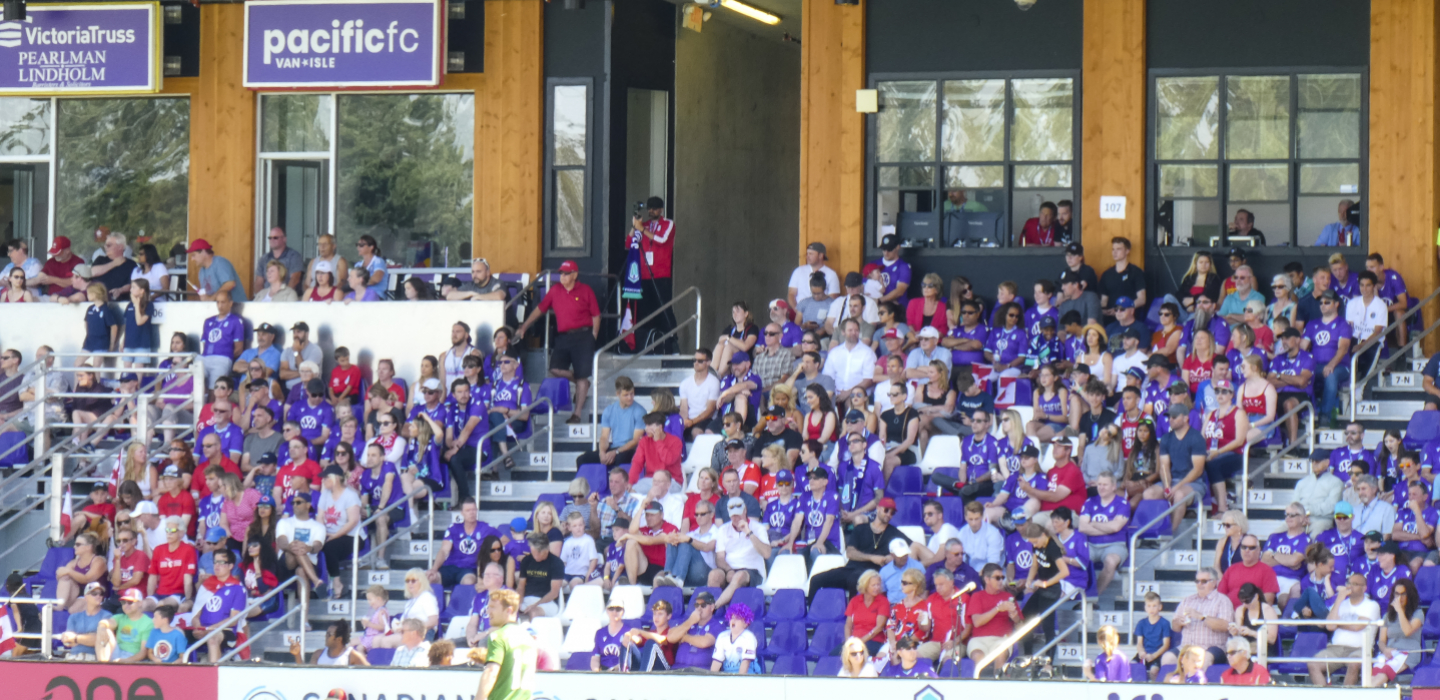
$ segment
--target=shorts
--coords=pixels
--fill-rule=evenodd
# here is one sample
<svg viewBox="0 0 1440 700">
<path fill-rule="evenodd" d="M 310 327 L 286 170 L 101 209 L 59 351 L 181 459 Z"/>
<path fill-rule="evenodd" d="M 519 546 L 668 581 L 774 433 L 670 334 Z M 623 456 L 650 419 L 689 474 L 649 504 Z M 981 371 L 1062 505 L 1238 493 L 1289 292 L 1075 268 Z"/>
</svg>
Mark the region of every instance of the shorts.
<svg viewBox="0 0 1440 700">
<path fill-rule="evenodd" d="M 592 375 L 595 344 L 595 338 L 588 327 L 561 333 L 552 340 L 552 346 L 549 369 L 572 369 L 575 379 L 587 379 Z"/>
<path fill-rule="evenodd" d="M 1359 663 L 1360 648 L 1351 646 L 1341 646 L 1331 644 L 1316 654 L 1314 658 L 1322 658 L 1343 659 L 1347 662 L 1352 663 Z M 1326 663 L 1326 676 L 1331 672 L 1331 664 Z M 1345 657 L 1355 657 L 1347 659 Z"/>
<path fill-rule="evenodd" d="M 653 586 L 655 577 L 664 567 L 652 565 L 636 577 L 636 584 L 646 586 Z"/>
<path fill-rule="evenodd" d="M 1122 541 L 1099 544 L 1092 544 L 1090 547 L 1090 556 L 1092 562 L 1098 564 L 1102 563 L 1105 557 L 1111 554 L 1118 555 L 1123 563 L 1128 554 L 1128 546 L 1126 542 Z"/>
<path fill-rule="evenodd" d="M 1282 414 L 1285 401 L 1292 399 L 1296 400 L 1298 403 L 1313 402 L 1313 398 L 1309 395 L 1303 392 L 1297 392 L 1287 391 L 1277 393 L 1277 404 L 1281 409 Z"/>
<path fill-rule="evenodd" d="M 1004 637 L 996 636 L 987 636 L 985 637 L 973 637 L 969 640 L 966 650 L 966 654 L 972 654 L 978 650 L 984 655 L 988 655 L 993 651 L 1001 646 L 1005 639 Z"/>
<path fill-rule="evenodd" d="M 1288 595 L 1290 590 L 1299 583 L 1300 579 L 1289 578 L 1277 575 L 1276 578 L 1280 593 Z"/>
<path fill-rule="evenodd" d="M 747 587 L 760 587 L 764 580 L 764 576 L 762 572 L 756 569 L 739 569 L 736 571 L 743 571 L 747 572 L 749 576 L 749 580 L 746 584 Z"/>
<path fill-rule="evenodd" d="M 122 363 L 128 363 L 141 366 L 148 366 L 152 358 L 134 355 L 122 355 L 120 359 Z M 142 352 L 145 350 L 138 348 L 125 348 L 125 350 L 138 351 Z"/>
<path fill-rule="evenodd" d="M 442 565 L 438 572 L 441 578 L 441 584 L 447 590 L 458 584 L 463 577 L 474 573 L 474 570 L 451 565 Z"/>
</svg>

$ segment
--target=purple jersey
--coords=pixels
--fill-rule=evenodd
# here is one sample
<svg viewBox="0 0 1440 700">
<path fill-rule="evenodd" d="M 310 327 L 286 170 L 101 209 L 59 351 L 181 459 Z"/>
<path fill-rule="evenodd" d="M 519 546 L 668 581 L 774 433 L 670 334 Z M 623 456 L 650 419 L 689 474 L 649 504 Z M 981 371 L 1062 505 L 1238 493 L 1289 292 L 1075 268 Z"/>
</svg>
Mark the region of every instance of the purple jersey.
<svg viewBox="0 0 1440 700">
<path fill-rule="evenodd" d="M 478 400 L 472 399 L 463 407 L 452 398 L 446 405 L 443 414 L 443 420 L 439 422 L 448 430 L 453 430 L 454 437 L 458 438 L 463 432 L 466 424 L 472 417 L 479 419 L 466 441 L 466 445 L 473 447 L 478 446 L 482 435 L 488 429 L 487 412 L 487 407 Z"/>
<path fill-rule="evenodd" d="M 622 543 L 612 543 L 605 549 L 605 559 L 603 567 L 604 574 L 614 577 L 615 573 L 624 562 L 624 557 L 626 546 Z M 593 578 L 599 578 L 601 574 L 598 568 Z"/>
<path fill-rule="evenodd" d="M 329 462 L 333 462 L 335 458 L 335 452 L 341 442 L 345 442 L 353 448 L 358 440 L 363 446 L 364 441 L 362 437 L 358 436 L 349 440 L 343 440 L 339 430 L 332 432 L 331 436 L 323 447 L 321 457 L 323 461 Z"/>
<path fill-rule="evenodd" d="M 297 422 L 300 426 L 301 436 L 309 443 L 313 445 L 313 441 L 321 436 L 324 428 L 328 427 L 333 434 L 335 430 L 334 410 L 329 403 L 322 400 L 318 406 L 310 406 L 308 399 L 291 406 L 286 417 L 288 421 Z"/>
<path fill-rule="evenodd" d="M 1022 504 L 1028 497 L 1024 496 L 1019 487 L 1019 480 L 1023 474 L 1018 469 L 1012 471 L 1005 481 L 1003 486 L 999 490 L 1011 495 L 1019 500 L 1007 500 L 1007 506 L 1012 507 L 1018 504 Z M 1031 486 L 1038 490 L 1048 490 L 1048 479 L 1044 471 L 1038 471 L 1027 479 Z"/>
<path fill-rule="evenodd" d="M 1069 362 L 1075 362 L 1077 358 L 1081 357 L 1086 354 L 1083 336 L 1071 336 L 1063 341 L 1064 359 Z"/>
<path fill-rule="evenodd" d="M 1340 340 L 1351 339 L 1353 335 L 1351 326 L 1342 317 L 1338 316 L 1327 323 L 1323 318 L 1308 322 L 1303 330 L 1304 336 L 1310 343 L 1309 351 L 1317 366 L 1327 365 L 1338 353 Z M 1349 361 L 1348 353 L 1339 360 L 1342 365 Z"/>
<path fill-rule="evenodd" d="M 193 453 L 197 460 L 203 459 L 202 449 L 204 440 L 210 433 L 219 436 L 222 456 L 229 457 L 238 463 L 240 454 L 243 450 L 244 431 L 236 425 L 232 423 L 221 429 L 214 425 L 206 426 L 201 429 L 194 444 Z"/>
<path fill-rule="evenodd" d="M 602 670 L 614 669 L 620 665 L 626 650 L 625 636 L 631 628 L 629 624 L 622 622 L 619 631 L 612 633 L 608 624 L 595 631 L 593 654 L 599 657 L 599 664 Z"/>
<path fill-rule="evenodd" d="M 217 356 L 235 359 L 235 342 L 243 342 L 245 337 L 244 320 L 234 314 L 228 314 L 223 317 L 213 316 L 204 320 L 202 335 L 202 356 Z"/>
<path fill-rule="evenodd" d="M 1349 534 L 1343 535 L 1336 529 L 1332 528 L 1321 533 L 1316 540 L 1328 547 L 1335 561 L 1335 573 L 1343 575 L 1351 572 L 1352 563 L 1365 559 L 1362 534 L 1352 529 Z"/>
<path fill-rule="evenodd" d="M 1096 657 L 1093 669 L 1096 680 L 1103 682 L 1132 682 L 1130 660 L 1122 654 L 1112 654 L 1107 658 L 1103 652 Z"/>
<path fill-rule="evenodd" d="M 1214 346 L 1217 350 L 1222 349 L 1229 343 L 1230 337 L 1229 328 L 1224 319 L 1217 316 L 1211 319 L 1208 328 L 1214 339 Z M 1195 327 L 1193 318 L 1182 326 L 1182 337 L 1180 345 L 1192 349 Z"/>
<path fill-rule="evenodd" d="M 475 615 L 478 622 L 477 631 L 485 631 L 490 629 L 490 616 L 488 608 L 490 590 L 481 590 L 475 594 L 471 605 L 470 614 Z"/>
<path fill-rule="evenodd" d="M 826 541 L 828 549 L 832 552 L 839 552 L 840 545 L 839 498 L 834 492 L 827 492 L 817 499 L 808 491 L 798 501 L 799 506 L 798 511 L 803 515 L 804 519 L 800 542 L 808 546 L 816 542 L 824 529 L 826 515 L 832 516 L 836 519 L 832 524 Z"/>
<path fill-rule="evenodd" d="M 1155 424 L 1155 433 L 1157 439 L 1169 432 L 1169 418 L 1167 414 L 1169 403 L 1169 387 L 1182 381 L 1178 376 L 1171 374 L 1168 382 L 1161 382 L 1147 379 L 1142 388 L 1142 404 L 1150 408 L 1150 415 Z"/>
<path fill-rule="evenodd" d="M 503 546 L 503 550 L 513 559 L 517 561 L 530 554 L 529 545 L 522 535 L 512 533 L 510 537 L 515 538 Z"/>
<path fill-rule="evenodd" d="M 764 388 L 764 384 L 759 375 L 752 371 L 743 377 L 737 377 L 732 373 L 727 373 L 720 381 L 720 390 L 722 394 L 738 383 L 745 381 L 753 382 L 756 388 L 749 392 L 748 399 L 749 411 L 753 414 L 758 414 L 759 407 L 763 404 L 761 400 Z M 723 413 L 733 411 L 733 401 L 720 408 Z"/>
<path fill-rule="evenodd" d="M 856 466 L 852 460 L 846 460 L 840 466 L 840 484 L 837 490 L 840 507 L 848 511 L 853 511 L 875 499 L 877 490 L 883 491 L 885 485 L 883 471 L 881 465 L 866 457 L 861 465 Z"/>
<path fill-rule="evenodd" d="M 1386 575 L 1378 564 L 1370 567 L 1367 577 L 1367 591 L 1372 599 L 1376 601 L 1382 610 L 1387 609 L 1396 583 L 1401 578 L 1411 578 L 1408 567 L 1400 563 Z"/>
<path fill-rule="evenodd" d="M 406 470 L 415 468 L 417 477 L 435 482 L 442 485 L 449 483 L 449 470 L 442 466 L 441 460 L 442 444 L 437 441 L 432 441 L 422 454 L 418 440 L 409 440 L 404 454 L 401 461 L 401 468 Z"/>
<path fill-rule="evenodd" d="M 1348 482 L 1350 478 L 1349 466 L 1354 460 L 1369 462 L 1369 455 L 1363 447 L 1351 449 L 1348 445 L 1344 445 L 1331 451 L 1329 459 L 1331 470 L 1342 482 Z"/>
<path fill-rule="evenodd" d="M 1013 473 L 1019 470 L 1019 459 L 1016 448 L 1012 447 L 1011 443 L 1008 437 L 1007 438 L 996 440 L 999 459 L 1002 460 L 1009 472 Z M 1034 442 L 1028 438 L 1022 438 L 1021 449 L 1026 445 L 1034 445 Z"/>
<path fill-rule="evenodd" d="M 1382 440 L 1381 444 L 1377 445 L 1370 459 L 1371 472 L 1377 475 L 1382 474 L 1387 477 L 1398 479 L 1401 472 L 1398 466 L 1398 457 L 1393 453 L 1386 450 Z M 1427 443 L 1422 450 L 1422 456 L 1420 465 L 1422 468 L 1429 467 L 1431 463 L 1424 461 L 1428 455 L 1431 443 Z M 1403 503 L 1405 499 L 1401 497 L 1396 503 Z"/>
<path fill-rule="evenodd" d="M 1033 368 L 1060 361 L 1064 358 L 1065 351 L 1061 340 L 1057 337 L 1052 337 L 1047 340 L 1042 334 L 1034 333 L 1029 335 L 1028 345 L 1026 350 L 1027 360 Z"/>
<path fill-rule="evenodd" d="M 979 324 L 972 330 L 967 330 L 962 324 L 949 329 L 949 337 L 956 339 L 978 340 L 984 345 L 988 344 L 990 329 L 983 324 Z M 967 351 L 952 349 L 952 360 L 953 366 L 958 367 L 964 365 L 981 364 L 985 363 L 983 350 Z"/>
<path fill-rule="evenodd" d="M 1345 304 L 1349 299 L 1360 296 L 1360 292 L 1358 284 L 1358 276 L 1352 271 L 1347 274 L 1346 279 L 1342 282 L 1337 279 L 1332 272 L 1330 289 L 1334 290 L 1341 298 L 1341 305 L 1342 309 Z M 1348 333 L 1346 337 L 1350 337 Z"/>
<path fill-rule="evenodd" d="M 1299 535 L 1292 536 L 1284 531 L 1272 533 L 1267 540 L 1263 549 L 1274 554 L 1303 554 L 1311 540 L 1308 534 L 1302 531 Z M 1298 579 L 1306 575 L 1306 566 L 1303 562 L 1297 567 L 1288 567 L 1276 564 L 1272 567 L 1277 576 L 1292 579 Z"/>
<path fill-rule="evenodd" d="M 518 410 L 523 406 L 528 406 L 532 401 L 530 388 L 518 374 L 513 380 L 507 382 L 502 379 L 497 380 L 486 386 L 485 392 L 484 403 L 493 408 L 498 407 L 514 410 Z"/>
<path fill-rule="evenodd" d="M 1100 495 L 1088 499 L 1083 506 L 1081 514 L 1089 516 L 1092 523 L 1101 523 L 1114 521 L 1120 518 L 1128 518 L 1132 515 L 1127 499 L 1120 497 L 1113 497 L 1108 505 L 1103 503 Z M 1089 536 L 1090 543 L 1096 545 L 1108 544 L 1115 542 L 1125 542 L 1127 538 L 1125 528 L 1121 528 L 1118 532 L 1108 535 Z"/>
<path fill-rule="evenodd" d="M 370 508 L 375 512 L 394 503 L 405 499 L 404 489 L 394 463 L 386 462 L 378 469 L 365 469 L 361 472 L 360 481 L 360 495 L 370 497 Z M 386 476 L 394 476 L 391 482 L 390 499 L 386 502 L 382 502 Z M 404 507 L 396 508 L 396 512 L 390 516 L 392 523 L 403 516 Z"/>
<path fill-rule="evenodd" d="M 1042 335 L 1040 324 L 1043 318 L 1050 318 L 1055 321 L 1057 329 L 1059 325 L 1059 318 L 1058 309 L 1052 306 L 1044 311 L 1040 311 L 1038 307 L 1031 307 L 1025 310 L 1024 315 L 1024 326 L 1029 337 L 1037 337 Z"/>
<path fill-rule="evenodd" d="M 1033 564 L 1034 556 L 1033 546 L 1016 531 L 1006 536 L 1005 545 L 1006 562 L 1014 565 L 1014 581 L 1021 582 L 1025 581 Z"/>
<path fill-rule="evenodd" d="M 908 670 L 903 668 L 902 664 L 897 661 L 887 664 L 879 676 L 885 678 L 937 678 L 931 660 L 926 658 L 917 658 L 914 666 Z"/>
<path fill-rule="evenodd" d="M 216 588 L 199 613 L 199 623 L 203 626 L 209 626 L 220 622 L 246 607 L 246 591 L 243 584 L 237 579 L 232 578 L 229 582 L 220 585 Z M 237 624 L 243 624 L 243 617 L 237 620 Z"/>
<path fill-rule="evenodd" d="M 1430 469 L 1433 473 L 1440 472 L 1440 440 L 1432 440 L 1424 445 L 1420 451 L 1421 459 L 1421 467 Z"/>
<path fill-rule="evenodd" d="M 445 416 L 448 399 L 446 401 L 442 401 L 432 408 L 423 403 L 418 403 L 412 407 L 407 420 L 410 422 L 415 422 L 422 411 L 438 424 L 444 427 L 445 423 Z"/>
<path fill-rule="evenodd" d="M 1399 273 L 1392 269 L 1386 269 L 1383 273 L 1382 283 L 1375 294 L 1385 300 L 1387 305 L 1392 304 L 1402 295 L 1407 295 L 1407 290 L 1405 282 Z"/>
<path fill-rule="evenodd" d="M 1231 349 L 1225 354 L 1230 363 L 1231 381 L 1238 394 L 1240 385 L 1245 381 L 1242 366 L 1247 355 L 1242 353 L 1237 349 Z M 1248 355 L 1255 355 L 1260 358 L 1262 371 L 1267 370 L 1269 364 L 1268 359 L 1264 351 L 1253 347 Z"/>
<path fill-rule="evenodd" d="M 894 261 L 887 261 L 882 258 L 880 261 L 882 280 L 884 284 L 884 294 L 888 294 L 894 291 L 899 283 L 907 284 L 907 291 L 912 278 L 911 267 L 905 262 L 898 258 Z M 905 295 L 900 298 L 903 299 Z"/>
<path fill-rule="evenodd" d="M 778 540 L 789 534 L 794 520 L 794 516 L 799 510 L 801 499 L 793 496 L 788 503 L 783 503 L 780 498 L 771 499 L 765 506 L 763 519 L 769 531 L 774 534 L 774 539 Z"/>
<path fill-rule="evenodd" d="M 224 497 L 217 493 L 212 493 L 209 497 L 203 498 L 197 502 L 197 517 L 200 531 L 205 531 L 212 527 L 218 527 L 220 523 L 221 509 L 224 502 Z"/>
<path fill-rule="evenodd" d="M 256 410 L 263 406 L 269 409 L 271 413 L 272 419 L 279 420 L 283 420 L 282 404 L 279 401 L 273 400 L 265 401 L 256 404 L 250 411 L 250 419 L 253 425 L 254 417 Z"/>
<path fill-rule="evenodd" d="M 497 533 L 486 524 L 477 522 L 472 532 L 466 533 L 464 522 L 452 524 L 442 538 L 452 544 L 450 552 L 443 565 L 454 566 L 473 571 L 476 567 L 480 542 L 488 535 Z"/>
<path fill-rule="evenodd" d="M 799 344 L 804 335 L 804 331 L 802 327 L 794 323 L 787 321 L 782 328 L 780 343 L 782 347 L 789 348 Z"/>
<path fill-rule="evenodd" d="M 991 361 L 996 364 L 1002 364 L 1012 362 L 1028 348 L 1028 338 L 1025 331 L 1021 326 L 1008 329 L 996 327 L 990 334 L 985 346 L 991 357 Z"/>
<path fill-rule="evenodd" d="M 1313 398 L 1313 386 L 1317 368 L 1313 357 L 1310 353 L 1300 350 L 1293 358 L 1287 353 L 1278 355 L 1270 364 L 1270 371 L 1276 375 L 1298 377 L 1307 370 L 1311 372 L 1311 381 L 1305 383 L 1299 387 L 1286 387 L 1283 391 L 1294 392 L 1300 392 Z"/>
<path fill-rule="evenodd" d="M 1088 585 L 1089 577 L 1088 569 L 1091 563 L 1089 541 L 1086 535 L 1072 530 L 1070 539 L 1062 543 L 1065 551 L 1065 556 L 1079 561 L 1078 565 L 1072 562 L 1067 562 L 1069 567 L 1069 575 L 1064 579 L 1079 589 L 1084 589 Z"/>
<path fill-rule="evenodd" d="M 1397 513 L 1395 522 L 1402 527 L 1403 531 L 1410 534 L 1418 534 L 1417 516 L 1405 500 L 1397 500 Z M 1411 540 L 1398 543 L 1400 550 L 1408 552 L 1424 552 L 1428 549 L 1422 540 Z M 1421 516 L 1425 522 L 1434 528 L 1440 519 L 1440 515 L 1434 508 L 1426 507 L 1422 512 Z"/>
<path fill-rule="evenodd" d="M 962 452 L 961 460 L 966 470 L 966 483 L 969 483 L 989 473 L 993 466 L 998 464 L 1001 455 L 998 442 L 994 436 L 988 434 L 981 436 L 974 436 L 961 442 Z M 980 438 L 977 442 L 976 437 Z"/>
<path fill-rule="evenodd" d="M 1312 579 L 1311 575 L 1306 575 L 1300 579 L 1300 583 L 1302 591 L 1308 589 L 1314 590 L 1321 595 L 1327 606 L 1332 606 L 1337 596 L 1332 592 L 1345 585 L 1347 576 L 1337 568 L 1329 577 L 1329 581 L 1331 588 L 1331 595 L 1326 595 L 1321 583 Z"/>
</svg>

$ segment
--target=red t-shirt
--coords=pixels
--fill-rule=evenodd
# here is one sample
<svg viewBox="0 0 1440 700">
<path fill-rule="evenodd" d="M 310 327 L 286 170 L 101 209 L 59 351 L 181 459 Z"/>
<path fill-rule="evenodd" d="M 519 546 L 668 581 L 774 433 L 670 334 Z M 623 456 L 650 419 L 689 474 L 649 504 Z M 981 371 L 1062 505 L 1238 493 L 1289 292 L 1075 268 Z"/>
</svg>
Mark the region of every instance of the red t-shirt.
<svg viewBox="0 0 1440 700">
<path fill-rule="evenodd" d="M 192 480 L 192 488 L 197 492 L 195 497 L 197 501 L 207 498 L 211 493 L 204 478 L 204 472 L 212 465 L 207 461 L 196 466 L 196 473 Z M 222 456 L 221 468 L 225 471 L 243 479 L 243 475 L 238 465 L 228 457 Z"/>
<path fill-rule="evenodd" d="M 697 519 L 695 515 L 695 510 L 702 497 L 700 493 L 689 493 L 683 511 L 683 518 L 688 519 L 692 528 L 697 524 Z M 711 497 L 706 500 L 713 505 L 718 504 L 719 497 L 719 493 L 715 492 Z"/>
<path fill-rule="evenodd" d="M 115 505 L 109 501 L 104 503 L 92 503 L 82 508 L 82 512 L 99 514 L 105 517 L 109 522 L 113 523 L 117 512 Z"/>
<path fill-rule="evenodd" d="M 1185 359 L 1182 365 L 1184 371 L 1188 373 L 1189 380 L 1188 385 L 1192 395 L 1196 393 L 1201 382 L 1211 378 L 1213 370 L 1213 355 L 1211 360 L 1202 362 L 1194 353 L 1190 353 Z"/>
<path fill-rule="evenodd" d="M 118 556 L 114 567 L 121 571 L 120 578 L 122 582 L 129 579 L 137 573 L 141 574 L 133 586 L 145 591 L 146 587 L 148 572 L 150 565 L 150 558 L 143 550 L 137 549 L 128 556 Z"/>
<path fill-rule="evenodd" d="M 946 601 L 937 593 L 932 593 L 926 600 L 929 612 L 933 620 L 932 625 L 931 640 L 944 642 L 955 627 L 957 609 L 955 601 Z M 955 630 L 957 637 L 960 630 Z"/>
<path fill-rule="evenodd" d="M 52 257 L 45 262 L 41 270 L 43 274 L 62 279 L 68 279 L 72 277 L 74 268 L 84 262 L 83 257 L 72 253 L 68 261 L 61 262 Z M 69 286 L 52 284 L 46 286 L 46 293 L 50 295 L 58 294 Z M 75 291 L 72 287 L 70 293 Z"/>
<path fill-rule="evenodd" d="M 156 592 L 156 596 L 184 595 L 184 574 L 195 576 L 197 568 L 197 555 L 194 547 L 182 542 L 173 552 L 167 542 L 155 548 L 147 573 L 159 577 Z"/>
<path fill-rule="evenodd" d="M 991 594 L 983 590 L 978 590 L 970 594 L 970 598 L 966 608 L 966 616 L 969 623 L 974 629 L 971 638 L 982 637 L 1003 637 L 1013 633 L 1014 624 L 1007 613 L 998 613 L 982 626 L 976 625 L 975 620 L 976 616 L 987 613 L 1006 600 L 1014 600 L 1014 596 L 1007 591 L 1002 590 L 999 594 Z"/>
<path fill-rule="evenodd" d="M 161 517 L 190 515 L 191 517 L 188 527 L 188 536 L 192 541 L 195 537 L 198 523 L 196 502 L 189 492 L 182 489 L 177 496 L 173 496 L 168 493 L 161 493 L 156 500 L 156 505 Z"/>
<path fill-rule="evenodd" d="M 1233 606 L 1237 607 L 1241 604 L 1238 597 L 1240 588 L 1246 583 L 1254 583 L 1262 593 L 1279 593 L 1279 588 L 1277 578 L 1273 568 L 1263 562 L 1258 562 L 1252 567 L 1248 567 L 1241 563 L 1234 564 L 1227 568 L 1219 584 L 1218 591 L 1228 597 L 1231 601 Z"/>
<path fill-rule="evenodd" d="M 1023 236 L 1024 246 L 1057 246 L 1057 230 L 1053 224 L 1049 227 L 1044 229 L 1040 227 L 1038 217 L 1027 220 L 1023 228 Z"/>
<path fill-rule="evenodd" d="M 1249 686 L 1270 685 L 1271 679 L 1266 668 L 1252 662 L 1246 673 L 1237 675 L 1233 667 L 1226 669 L 1221 675 L 1221 685 L 1244 685 Z"/>
<path fill-rule="evenodd" d="M 319 464 L 312 460 L 308 459 L 298 465 L 291 462 L 278 470 L 275 484 L 281 487 L 281 504 L 287 502 L 296 494 L 290 485 L 290 479 L 294 476 L 301 476 L 306 478 L 312 490 L 318 487 L 321 470 Z"/>
<path fill-rule="evenodd" d="M 645 545 L 641 547 L 641 551 L 646 557 L 651 568 L 656 569 L 665 565 L 666 561 L 666 546 L 663 542 L 652 545 Z M 652 529 L 646 526 L 639 527 L 639 533 L 648 537 L 654 537 L 670 533 L 678 532 L 678 528 L 668 522 L 662 521 L 660 529 Z"/>
<path fill-rule="evenodd" d="M 1073 462 L 1051 468 L 1048 474 L 1049 490 L 1056 491 L 1058 486 L 1066 486 L 1070 491 L 1070 495 L 1060 501 L 1052 502 L 1042 502 L 1041 511 L 1052 511 L 1062 506 L 1067 506 L 1073 513 L 1079 513 L 1083 508 L 1087 494 L 1083 474 Z"/>
<path fill-rule="evenodd" d="M 752 461 L 746 460 L 736 469 L 742 491 L 745 490 L 746 484 L 753 484 L 757 487 L 756 492 L 758 494 L 761 481 L 761 474 L 762 470 Z M 732 468 L 727 465 L 727 469 Z"/>
<path fill-rule="evenodd" d="M 580 329 L 591 329 L 594 320 L 599 316 L 599 306 L 593 291 L 588 285 L 576 281 L 572 289 L 568 290 L 561 284 L 556 284 L 551 287 L 535 310 L 541 313 L 554 309 L 558 331 L 562 333 Z"/>
<path fill-rule="evenodd" d="M 762 506 L 779 497 L 778 487 L 774 475 L 768 472 L 764 472 L 760 478 L 758 488 L 754 496 L 761 502 Z"/>
<path fill-rule="evenodd" d="M 852 635 L 863 639 L 876 627 L 880 618 L 889 618 L 891 606 L 886 596 L 882 595 L 877 596 L 868 607 L 864 604 L 864 595 L 856 595 L 849 603 L 844 614 L 853 620 Z"/>
<path fill-rule="evenodd" d="M 348 390 L 351 397 L 358 396 L 359 389 L 362 378 L 360 367 L 352 365 L 343 369 L 337 366 L 332 370 L 329 384 L 330 390 L 338 396 L 344 396 Z"/>
<path fill-rule="evenodd" d="M 401 406 L 406 405 L 407 390 L 400 382 L 396 381 L 392 385 L 385 387 L 391 393 L 391 399 L 396 405 Z"/>
</svg>

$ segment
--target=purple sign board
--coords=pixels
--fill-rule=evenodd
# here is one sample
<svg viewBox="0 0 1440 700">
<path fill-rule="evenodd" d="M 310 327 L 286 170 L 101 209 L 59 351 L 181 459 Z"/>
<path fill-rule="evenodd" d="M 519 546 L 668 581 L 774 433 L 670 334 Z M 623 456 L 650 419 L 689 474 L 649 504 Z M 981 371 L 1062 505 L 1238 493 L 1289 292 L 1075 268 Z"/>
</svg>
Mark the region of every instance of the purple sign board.
<svg viewBox="0 0 1440 700">
<path fill-rule="evenodd" d="M 52 4 L 28 4 L 26 20 L 0 22 L 0 95 L 149 93 L 158 92 L 161 86 L 159 3 Z"/>
<path fill-rule="evenodd" d="M 248 88 L 271 89 L 399 88 L 430 87 L 440 85 L 443 41 L 442 22 L 443 0 L 266 0 L 246 2 L 244 84 Z"/>
</svg>

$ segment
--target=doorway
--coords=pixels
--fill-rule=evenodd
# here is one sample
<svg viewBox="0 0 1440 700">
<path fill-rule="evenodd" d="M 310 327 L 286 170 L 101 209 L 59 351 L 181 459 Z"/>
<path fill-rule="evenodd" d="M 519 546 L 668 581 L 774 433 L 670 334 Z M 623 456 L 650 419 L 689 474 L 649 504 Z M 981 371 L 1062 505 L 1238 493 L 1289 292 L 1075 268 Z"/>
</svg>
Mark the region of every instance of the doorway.
<svg viewBox="0 0 1440 700">
<path fill-rule="evenodd" d="M 324 159 L 296 160 L 266 159 L 264 171 L 266 180 L 265 229 L 280 227 L 287 233 L 287 244 L 311 256 L 317 247 L 318 236 L 328 230 L 329 161 Z"/>
</svg>

